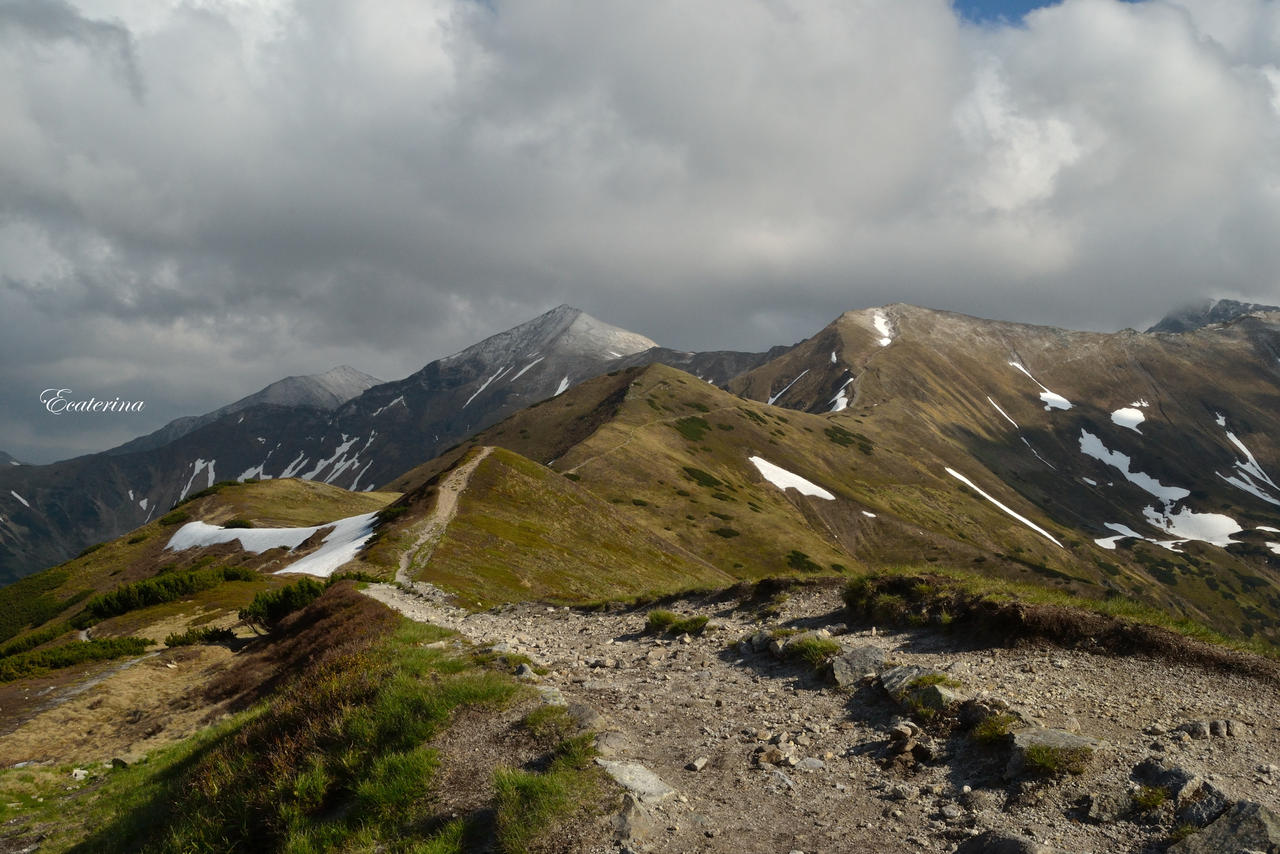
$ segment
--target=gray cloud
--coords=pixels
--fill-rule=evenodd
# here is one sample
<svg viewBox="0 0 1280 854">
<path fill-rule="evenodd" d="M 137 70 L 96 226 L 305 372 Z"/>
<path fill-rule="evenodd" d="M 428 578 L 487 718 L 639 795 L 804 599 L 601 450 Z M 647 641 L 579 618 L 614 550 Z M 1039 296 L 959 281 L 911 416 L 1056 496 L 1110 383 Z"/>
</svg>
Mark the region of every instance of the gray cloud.
<svg viewBox="0 0 1280 854">
<path fill-rule="evenodd" d="M 302 0 L 196 6 L 164 0 L 0 0 L 0 449 L 49 459 L 67 448 L 104 447 L 182 413 L 208 410 L 286 374 L 315 372 L 344 361 L 390 379 L 564 300 L 675 347 L 760 347 L 800 339 L 846 309 L 900 300 L 1000 318 L 1104 329 L 1146 325 L 1172 305 L 1207 294 L 1276 301 L 1280 212 L 1280 4 L 1267 0 L 1068 1 L 1029 15 L 1022 26 L 976 27 L 959 21 L 945 0 L 848 4 L 729 0 L 690 4 L 524 0 L 519 2 Z M 55 384 L 150 399 L 153 421 L 110 434 L 48 424 L 31 403 L 31 391 Z"/>
</svg>

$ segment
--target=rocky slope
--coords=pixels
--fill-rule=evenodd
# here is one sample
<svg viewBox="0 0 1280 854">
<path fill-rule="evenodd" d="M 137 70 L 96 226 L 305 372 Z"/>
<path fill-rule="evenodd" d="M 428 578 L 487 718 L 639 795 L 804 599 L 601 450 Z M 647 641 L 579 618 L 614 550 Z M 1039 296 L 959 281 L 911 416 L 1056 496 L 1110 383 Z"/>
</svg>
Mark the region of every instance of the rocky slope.
<svg viewBox="0 0 1280 854">
<path fill-rule="evenodd" d="M 1280 306 L 1246 303 L 1228 299 L 1204 301 L 1170 313 L 1146 331 L 1151 332 L 1182 333 L 1213 324 L 1229 323 L 1249 314 L 1280 312 Z"/>
</svg>

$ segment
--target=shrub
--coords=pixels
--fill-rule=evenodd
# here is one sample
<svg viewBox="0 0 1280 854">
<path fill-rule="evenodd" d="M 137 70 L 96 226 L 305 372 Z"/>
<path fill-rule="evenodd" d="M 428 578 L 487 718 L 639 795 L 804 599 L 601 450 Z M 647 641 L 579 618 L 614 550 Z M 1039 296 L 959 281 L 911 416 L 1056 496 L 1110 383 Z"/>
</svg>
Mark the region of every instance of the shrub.
<svg viewBox="0 0 1280 854">
<path fill-rule="evenodd" d="M 166 647 L 175 647 L 193 645 L 208 645 L 226 643 L 234 640 L 235 636 L 233 631 L 227 628 L 201 627 L 193 627 L 181 633 L 172 633 L 165 638 L 164 643 Z"/>
<path fill-rule="evenodd" d="M 170 526 L 181 524 L 189 521 L 190 515 L 187 511 L 179 510 L 174 510 L 161 517 L 158 521 L 161 525 Z"/>
<path fill-rule="evenodd" d="M 711 428 L 707 421 L 700 417 L 694 416 L 682 418 L 674 422 L 671 426 L 687 440 L 696 442 L 701 440 Z"/>
<path fill-rule="evenodd" d="M 698 484 L 705 487 L 712 488 L 719 487 L 723 485 L 722 481 L 710 474 L 698 468 L 686 466 L 683 470 L 688 478 Z"/>
<path fill-rule="evenodd" d="M 308 605 L 319 597 L 325 590 L 328 585 L 310 578 L 304 578 L 293 584 L 274 590 L 264 591 L 256 595 L 247 607 L 239 611 L 238 616 L 256 630 L 268 631 L 287 615 Z"/>
<path fill-rule="evenodd" d="M 711 533 L 726 539 L 736 537 L 740 535 L 740 532 L 728 526 L 711 530 Z"/>
<path fill-rule="evenodd" d="M 127 544 L 131 545 L 136 544 L 143 542 L 149 538 L 146 534 L 137 534 L 128 539 Z"/>
<path fill-rule="evenodd" d="M 101 542 L 89 546 L 84 549 L 77 555 L 77 559 L 85 557 L 102 548 L 106 544 Z"/>
<path fill-rule="evenodd" d="M 811 560 L 807 554 L 798 550 L 793 550 L 786 555 L 785 559 L 788 566 L 795 570 L 805 572 L 820 572 L 821 568 L 818 564 Z"/>
<path fill-rule="evenodd" d="M 143 638 L 128 637 L 69 643 L 56 647 L 19 653 L 0 660 L 0 682 L 7 682 L 90 661 L 108 660 L 123 657 L 141 655 L 152 641 Z"/>
<path fill-rule="evenodd" d="M 101 620 L 143 608 L 174 601 L 217 586 L 225 581 L 258 579 L 256 571 L 242 567 L 225 567 L 216 569 L 164 573 L 145 580 L 123 585 L 113 591 L 95 596 L 87 602 L 83 610 L 72 618 L 71 625 L 77 628 L 86 628 Z"/>
<path fill-rule="evenodd" d="M 234 518 L 224 523 L 222 527 L 228 529 L 242 529 L 253 528 L 254 526 L 252 522 L 248 520 L 240 518 Z"/>
</svg>

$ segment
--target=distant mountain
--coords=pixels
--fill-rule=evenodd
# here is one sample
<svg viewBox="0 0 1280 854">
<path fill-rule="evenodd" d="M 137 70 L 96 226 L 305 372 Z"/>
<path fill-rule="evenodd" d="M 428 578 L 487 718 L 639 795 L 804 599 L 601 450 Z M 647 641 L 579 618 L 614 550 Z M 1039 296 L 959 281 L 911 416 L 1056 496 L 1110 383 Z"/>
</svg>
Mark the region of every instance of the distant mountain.
<svg viewBox="0 0 1280 854">
<path fill-rule="evenodd" d="M 1227 299 L 1213 300 L 1209 299 L 1171 312 L 1146 331 L 1153 332 L 1180 333 L 1198 329 L 1211 324 L 1230 322 L 1246 315 L 1263 312 L 1280 312 L 1280 307 L 1271 305 L 1248 303 Z"/>
<path fill-rule="evenodd" d="M 23 464 L 14 457 L 6 452 L 0 451 L 0 465 L 21 465 Z"/>
<path fill-rule="evenodd" d="M 228 406 L 202 416 L 178 420 L 152 434 L 109 451 L 49 465 L 0 470 L 0 583 L 57 562 L 94 543 L 118 535 L 163 513 L 178 500 L 217 481 L 292 477 L 321 481 L 356 491 L 370 490 L 515 411 L 553 397 L 584 380 L 632 364 L 670 361 L 701 373 L 706 380 L 718 384 L 765 361 L 772 354 L 723 352 L 694 354 L 664 349 L 648 338 L 602 322 L 577 309 L 564 305 L 431 364 L 403 380 L 366 386 L 373 379 L 346 367 L 315 377 L 285 379 Z M 337 401 L 365 385 L 360 394 Z M 10 491 L 28 503 L 17 504 Z"/>
<path fill-rule="evenodd" d="M 255 393 L 204 415 L 177 418 L 153 433 L 135 439 L 105 452 L 114 455 L 126 454 L 158 448 L 223 417 L 260 405 L 267 404 L 288 407 L 311 407 L 331 411 L 369 388 L 384 381 L 344 364 L 321 374 L 289 377 L 275 382 Z"/>
</svg>

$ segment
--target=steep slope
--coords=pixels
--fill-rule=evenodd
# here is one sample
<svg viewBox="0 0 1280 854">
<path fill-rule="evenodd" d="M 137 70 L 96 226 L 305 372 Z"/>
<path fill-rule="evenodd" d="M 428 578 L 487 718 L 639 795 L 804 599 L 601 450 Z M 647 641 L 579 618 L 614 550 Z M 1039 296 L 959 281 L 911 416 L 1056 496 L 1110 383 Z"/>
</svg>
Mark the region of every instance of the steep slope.
<svg viewBox="0 0 1280 854">
<path fill-rule="evenodd" d="M 57 562 L 89 544 L 109 538 L 145 522 L 193 490 L 222 479 L 295 477 L 335 484 L 354 491 L 371 489 L 524 406 L 555 396 L 579 382 L 629 362 L 671 361 L 694 367 L 714 382 L 726 382 L 732 373 L 760 364 L 769 355 L 726 352 L 690 354 L 660 348 L 647 338 L 610 325 L 566 305 L 431 364 L 406 379 L 376 385 L 335 408 L 332 404 L 373 379 L 344 367 L 316 377 L 287 379 L 208 416 L 181 420 L 112 451 L 45 466 L 0 471 L 0 583 Z"/>
</svg>

